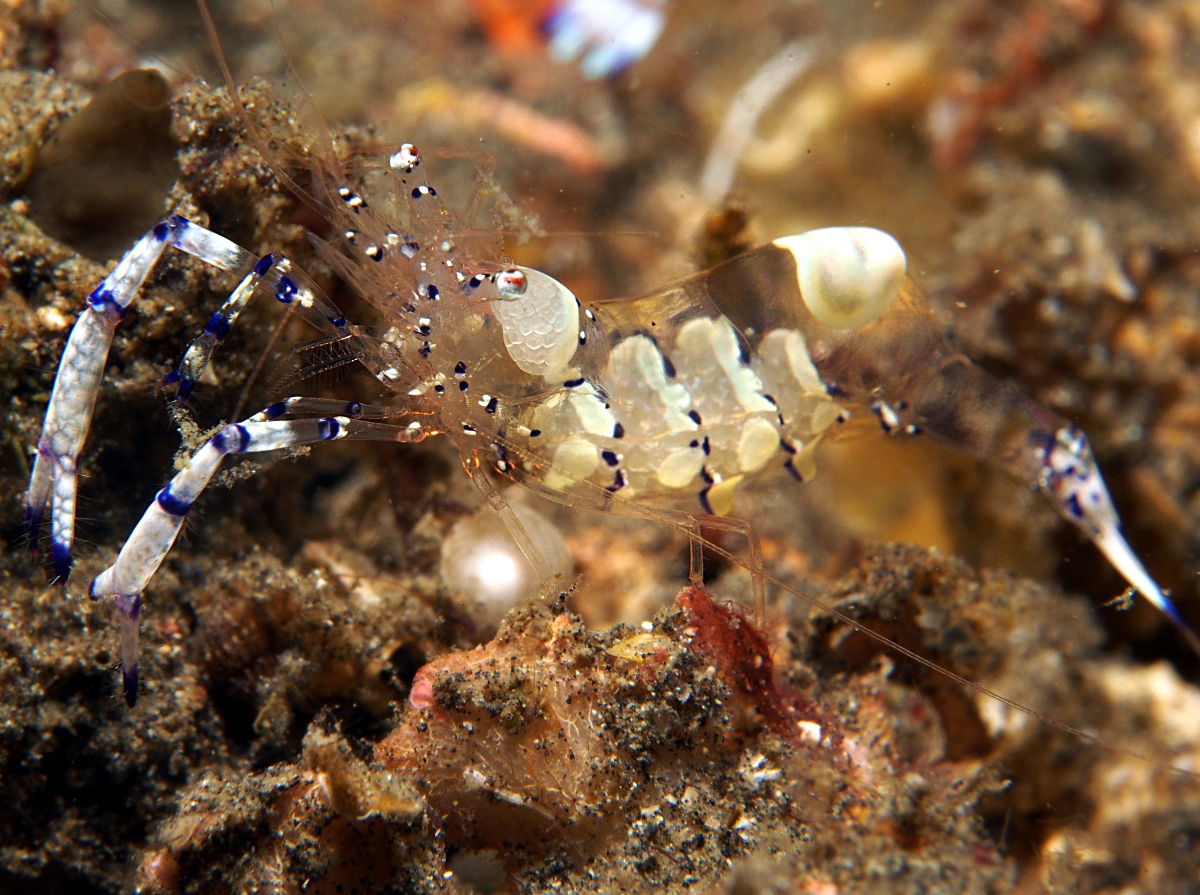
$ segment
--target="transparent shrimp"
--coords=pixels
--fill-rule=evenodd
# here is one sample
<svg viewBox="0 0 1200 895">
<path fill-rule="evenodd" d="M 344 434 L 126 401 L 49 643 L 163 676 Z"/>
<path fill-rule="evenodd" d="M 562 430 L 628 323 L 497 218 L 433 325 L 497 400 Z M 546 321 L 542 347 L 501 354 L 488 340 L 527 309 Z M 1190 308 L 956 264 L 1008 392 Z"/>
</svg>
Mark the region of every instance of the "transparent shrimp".
<svg viewBox="0 0 1200 895">
<path fill-rule="evenodd" d="M 474 233 L 420 176 L 421 155 L 408 143 L 384 158 L 338 162 L 317 126 L 307 162 L 312 189 L 293 188 L 327 217 L 338 240 L 318 246 L 321 257 L 378 312 L 381 326 L 350 323 L 301 271 L 273 252 L 260 258 L 181 218 L 171 217 L 146 235 L 98 289 L 69 342 L 47 415 L 26 507 L 34 526 L 53 499 L 55 564 L 62 579 L 70 568 L 76 457 L 89 426 L 108 339 L 159 256 L 170 245 L 245 277 L 186 353 L 173 378 L 186 398 L 252 295 L 266 291 L 342 342 L 391 396 L 376 406 L 295 396 L 220 430 L 157 497 L 110 567 L 92 582 L 92 598 L 112 598 L 120 613 L 126 700 L 136 700 L 138 617 L 143 593 L 172 545 L 190 508 L 226 456 L 343 438 L 411 442 L 440 433 L 453 440 L 465 465 L 540 573 L 549 571 L 530 537 L 484 468 L 567 502 L 672 521 L 695 535 L 698 518 L 727 516 L 740 483 L 775 464 L 804 480 L 814 476 L 817 444 L 853 416 L 872 414 L 889 434 L 928 436 L 1001 467 L 1050 496 L 1058 510 L 1095 542 L 1129 583 L 1170 617 L 1195 647 L 1196 638 L 1120 536 L 1119 521 L 1083 432 L 971 364 L 941 334 L 906 271 L 905 255 L 892 236 L 870 228 L 830 228 L 783 238 L 646 296 L 582 305 L 563 284 L 537 269 L 504 265 L 491 234 Z"/>
</svg>

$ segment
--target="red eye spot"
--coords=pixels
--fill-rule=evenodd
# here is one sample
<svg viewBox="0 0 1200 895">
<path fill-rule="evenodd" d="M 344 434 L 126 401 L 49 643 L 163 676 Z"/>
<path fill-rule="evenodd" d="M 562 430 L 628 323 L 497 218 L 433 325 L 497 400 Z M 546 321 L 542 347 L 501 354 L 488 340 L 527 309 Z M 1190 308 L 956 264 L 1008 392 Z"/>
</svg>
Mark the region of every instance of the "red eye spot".
<svg viewBox="0 0 1200 895">
<path fill-rule="evenodd" d="M 499 273 L 496 280 L 498 289 L 502 295 L 515 296 L 523 294 L 526 290 L 528 281 L 524 272 L 518 269 L 510 269 Z"/>
</svg>

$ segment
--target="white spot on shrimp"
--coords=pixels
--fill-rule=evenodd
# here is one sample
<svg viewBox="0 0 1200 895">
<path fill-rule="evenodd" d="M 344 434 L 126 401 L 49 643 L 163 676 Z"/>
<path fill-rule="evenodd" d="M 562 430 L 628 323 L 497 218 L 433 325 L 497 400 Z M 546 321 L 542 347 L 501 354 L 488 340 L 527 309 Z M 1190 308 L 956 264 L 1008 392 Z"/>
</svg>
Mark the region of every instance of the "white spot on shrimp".
<svg viewBox="0 0 1200 895">
<path fill-rule="evenodd" d="M 743 426 L 737 450 L 739 469 L 745 473 L 753 473 L 764 467 L 779 449 L 780 443 L 778 430 L 771 422 L 761 417 L 751 417 Z"/>
<path fill-rule="evenodd" d="M 704 369 L 702 358 L 713 357 L 730 383 L 738 402 L 746 412 L 774 412 L 775 406 L 763 396 L 762 383 L 752 369 L 743 362 L 737 333 L 726 318 L 700 317 L 687 322 L 681 329 L 676 344 L 677 351 L 696 361 L 699 368 Z M 683 357 L 677 356 L 677 366 L 683 366 Z"/>
<path fill-rule="evenodd" d="M 689 447 L 675 450 L 663 460 L 656 471 L 656 478 L 664 487 L 680 489 L 685 487 L 691 483 L 700 472 L 705 462 L 705 455 L 702 449 Z"/>
<path fill-rule="evenodd" d="M 391 168 L 396 169 L 409 173 L 420 164 L 420 151 L 413 143 L 406 143 L 401 144 L 398 150 L 389 157 L 389 164 Z"/>
<path fill-rule="evenodd" d="M 776 240 L 774 245 L 790 253 L 794 258 L 800 292 L 805 305 L 817 320 L 835 329 L 855 329 L 875 320 L 886 310 L 897 295 L 906 270 L 906 256 L 895 238 L 881 230 L 863 227 L 835 227 L 815 230 Z"/>
<path fill-rule="evenodd" d="M 545 483 L 550 489 L 563 490 L 592 475 L 601 463 L 600 451 L 592 442 L 577 438 L 562 442 L 555 450 L 552 462 L 553 467 L 546 476 Z"/>
</svg>

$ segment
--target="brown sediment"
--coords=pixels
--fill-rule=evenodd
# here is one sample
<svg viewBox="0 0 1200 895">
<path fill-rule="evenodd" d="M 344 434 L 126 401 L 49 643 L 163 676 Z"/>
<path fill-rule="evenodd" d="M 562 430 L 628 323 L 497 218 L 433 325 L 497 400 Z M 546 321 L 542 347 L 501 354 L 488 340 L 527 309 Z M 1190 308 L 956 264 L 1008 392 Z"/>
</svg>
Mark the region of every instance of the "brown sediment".
<svg viewBox="0 0 1200 895">
<path fill-rule="evenodd" d="M 774 593 L 773 676 L 728 666 L 729 655 L 764 656 L 748 628 L 704 653 L 681 609 L 666 613 L 653 629 L 590 633 L 567 613 L 525 612 L 476 655 L 431 575 L 446 517 L 471 494 L 440 449 L 347 449 L 278 464 L 207 499 L 146 598 L 144 700 L 133 715 L 119 706 L 112 613 L 82 595 L 168 474 L 179 441 L 153 388 L 233 283 L 173 254 L 118 332 L 85 461 L 82 562 L 68 591 L 46 590 L 44 572 L 22 545 L 20 501 L 52 374 L 71 320 L 104 271 L 32 224 L 25 186 L 40 144 L 89 94 L 43 66 L 79 71 L 119 56 L 119 42 L 63 31 L 49 4 L 5 7 L 0 79 L 0 401 L 0 530 L 9 546 L 1 561 L 0 888 L 16 891 L 130 892 L 135 866 L 158 891 L 299 891 L 301 884 L 395 891 L 523 890 L 870 891 L 1188 891 L 1196 864 L 1196 789 L 1190 779 L 1085 745 L 912 666 L 787 593 Z M 553 231 L 630 233 L 605 239 L 571 237 L 512 250 L 564 277 L 582 297 L 632 293 L 688 268 L 695 206 L 678 201 L 732 92 L 786 40 L 811 28 L 842 49 L 768 113 L 761 130 L 795 146 L 789 162 L 753 147 L 737 191 L 757 230 L 768 236 L 824 224 L 869 222 L 892 230 L 910 251 L 914 273 L 967 353 L 1081 424 L 1091 437 L 1137 549 L 1188 613 L 1196 606 L 1198 298 L 1197 225 L 1195 16 L 1186 2 L 1000 6 L 968 1 L 809 10 L 787 3 L 679 4 L 657 51 L 622 82 L 589 85 L 543 62 L 495 58 L 463 9 L 421 9 L 397 24 L 365 29 L 379 5 L 337 21 L 312 8 L 281 16 L 302 78 L 323 101 L 346 100 L 347 118 L 403 106 L 419 72 L 424 115 L 392 126 L 444 146 L 484 144 L 499 155 L 499 179 Z M 1195 761 L 1196 690 L 1171 669 L 1196 670 L 1148 612 L 1107 613 L 1108 626 L 1149 665 L 1097 651 L 1101 635 L 1081 603 L 1020 577 L 972 568 L 1002 564 L 1104 600 L 1122 590 L 1114 575 L 1031 494 L 984 470 L 924 448 L 878 441 L 840 458 L 831 450 L 811 486 L 772 479 L 747 497 L 771 572 L 791 582 L 811 573 L 829 581 L 804 586 L 872 628 L 1030 707 L 1122 745 L 1182 764 Z M 253 153 L 222 89 L 184 87 L 172 105 L 181 175 L 168 204 L 256 251 L 283 249 L 336 289 L 311 256 L 302 230 L 320 226 Z M 608 716 L 618 764 L 573 800 L 554 792 L 548 776 L 475 773 L 447 750 L 474 743 L 462 728 L 430 727 L 407 703 L 418 668 L 433 660 L 423 677 L 504 756 L 562 713 L 561 689 L 580 686 Z M 582 615 L 640 620 L 684 579 L 687 549 L 677 534 L 608 520 L 570 520 L 572 546 L 589 563 L 577 597 Z M 485 88 L 586 130 L 603 150 L 604 176 L 582 177 L 453 109 L 454 98 Z M 196 414 L 206 428 L 228 412 L 278 320 L 254 305 L 221 355 Z M 419 773 L 387 782 L 370 759 L 401 738 L 442 762 L 437 791 L 422 791 Z M 794 742 L 762 720 L 786 717 L 771 689 L 805 696 L 808 723 L 841 733 L 844 749 Z M 245 9 L 234 52 L 258 56 L 274 41 Z M 945 544 L 971 565 L 919 549 L 866 547 L 877 536 Z M 251 85 L 245 94 L 286 135 L 288 111 Z M 341 48 L 344 77 L 321 79 L 318 46 Z M 663 748 L 665 732 L 712 744 L 707 754 Z M 736 569 L 712 583 L 717 595 L 745 595 Z M 506 834 L 532 861 L 510 877 Z M 930 118 L 950 104 L 956 127 L 931 133 Z M 696 699 L 681 703 L 666 681 L 695 685 Z M 359 880 L 354 865 L 369 860 L 379 875 Z M 360 127 L 343 145 L 370 142 Z"/>
</svg>

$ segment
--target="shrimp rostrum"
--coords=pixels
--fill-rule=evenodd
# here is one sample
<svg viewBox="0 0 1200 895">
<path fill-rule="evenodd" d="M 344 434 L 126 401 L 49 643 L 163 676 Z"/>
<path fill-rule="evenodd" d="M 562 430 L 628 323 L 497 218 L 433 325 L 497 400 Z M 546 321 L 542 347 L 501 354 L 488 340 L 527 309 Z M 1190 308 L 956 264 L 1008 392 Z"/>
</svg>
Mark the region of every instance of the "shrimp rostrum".
<svg viewBox="0 0 1200 895">
<path fill-rule="evenodd" d="M 872 415 L 883 429 L 900 437 L 925 435 L 1003 468 L 1049 496 L 1058 510 L 1092 540 L 1133 587 L 1170 617 L 1194 646 L 1197 639 L 1130 549 L 1086 437 L 1078 428 L 972 365 L 942 334 L 906 270 L 905 254 L 891 235 L 865 227 L 834 227 L 782 238 L 648 295 L 582 305 L 566 286 L 539 270 L 503 264 L 493 246 L 490 254 L 420 176 L 419 150 L 406 143 L 388 157 L 344 166 L 328 158 L 313 158 L 311 199 L 320 203 L 339 239 L 319 246 L 323 259 L 379 313 L 380 326 L 351 323 L 300 269 L 278 252 L 258 256 L 179 216 L 169 216 L 142 238 L 92 293 L 69 338 L 55 381 L 26 499 L 27 521 L 35 531 L 49 508 L 53 566 L 64 583 L 71 568 L 77 469 L 113 332 L 168 245 L 242 278 L 170 375 L 185 398 L 253 295 L 266 293 L 345 346 L 395 400 L 373 404 L 294 396 L 217 431 L 158 494 L 110 566 L 90 584 L 92 599 L 112 599 L 119 613 L 125 700 L 133 706 L 137 692 L 138 619 L 143 593 L 177 536 L 188 512 L 227 455 L 270 451 L 335 439 L 414 442 L 439 433 L 453 440 L 465 464 L 530 555 L 537 552 L 485 470 L 575 503 L 642 515 L 667 508 L 691 518 L 729 514 L 738 483 L 762 470 L 783 465 L 802 481 L 814 475 L 817 444 L 852 415 Z"/>
</svg>

